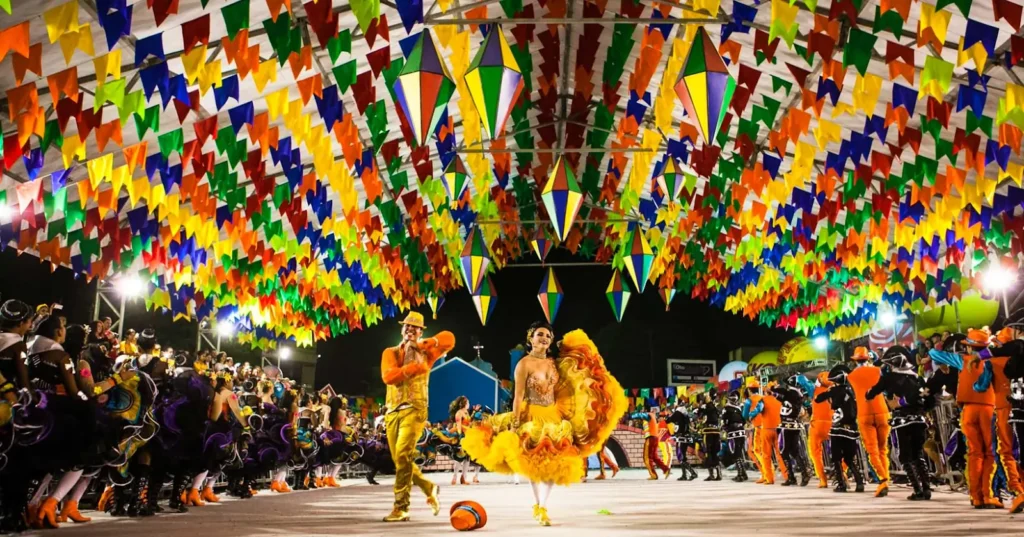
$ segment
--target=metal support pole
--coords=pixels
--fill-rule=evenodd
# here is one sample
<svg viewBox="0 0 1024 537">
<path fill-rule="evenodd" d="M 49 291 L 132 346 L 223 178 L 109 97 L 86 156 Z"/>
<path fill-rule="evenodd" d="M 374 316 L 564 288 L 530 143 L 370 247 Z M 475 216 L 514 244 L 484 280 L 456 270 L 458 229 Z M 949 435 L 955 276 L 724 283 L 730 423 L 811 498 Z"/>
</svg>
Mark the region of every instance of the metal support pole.
<svg viewBox="0 0 1024 537">
<path fill-rule="evenodd" d="M 423 24 L 427 26 L 476 25 L 502 24 L 509 25 L 566 25 L 587 24 L 616 25 L 620 24 L 641 25 L 655 24 L 662 25 L 718 25 L 723 24 L 722 20 L 710 17 L 690 18 L 615 18 L 593 17 L 535 17 L 531 18 L 446 18 L 426 19 Z"/>
</svg>

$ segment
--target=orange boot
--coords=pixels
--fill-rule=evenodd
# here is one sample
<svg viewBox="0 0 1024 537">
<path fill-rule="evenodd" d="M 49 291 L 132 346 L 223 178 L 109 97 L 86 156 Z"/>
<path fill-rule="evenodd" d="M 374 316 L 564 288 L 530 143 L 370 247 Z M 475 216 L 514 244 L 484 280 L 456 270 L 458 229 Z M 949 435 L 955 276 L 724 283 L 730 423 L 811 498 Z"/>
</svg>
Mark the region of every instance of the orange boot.
<svg viewBox="0 0 1024 537">
<path fill-rule="evenodd" d="M 83 516 L 79 511 L 78 506 L 78 502 L 73 500 L 65 501 L 58 517 L 58 522 L 64 523 L 70 520 L 75 523 L 86 523 L 91 521 L 91 518 Z"/>
<path fill-rule="evenodd" d="M 52 497 L 45 499 L 36 515 L 36 522 L 39 527 L 44 527 L 58 528 L 59 524 L 57 520 L 57 509 L 58 501 Z"/>
<path fill-rule="evenodd" d="M 97 506 L 97 511 L 105 512 L 109 506 L 110 502 L 113 497 L 113 487 L 107 486 L 102 493 L 98 501 Z"/>
<path fill-rule="evenodd" d="M 340 484 L 339 484 L 334 476 L 329 476 L 326 480 L 326 485 L 333 488 L 340 487 Z"/>
<path fill-rule="evenodd" d="M 186 500 L 186 504 L 189 505 L 198 507 L 205 506 L 205 502 L 203 500 L 200 496 L 199 490 L 195 488 L 191 488 L 187 493 Z"/>
<path fill-rule="evenodd" d="M 213 488 L 208 486 L 203 489 L 201 496 L 202 500 L 208 503 L 219 503 L 219 497 L 214 494 Z"/>
<path fill-rule="evenodd" d="M 292 492 L 292 489 L 287 485 L 286 481 L 281 481 L 279 484 L 279 488 L 277 492 L 282 493 L 288 493 Z"/>
</svg>

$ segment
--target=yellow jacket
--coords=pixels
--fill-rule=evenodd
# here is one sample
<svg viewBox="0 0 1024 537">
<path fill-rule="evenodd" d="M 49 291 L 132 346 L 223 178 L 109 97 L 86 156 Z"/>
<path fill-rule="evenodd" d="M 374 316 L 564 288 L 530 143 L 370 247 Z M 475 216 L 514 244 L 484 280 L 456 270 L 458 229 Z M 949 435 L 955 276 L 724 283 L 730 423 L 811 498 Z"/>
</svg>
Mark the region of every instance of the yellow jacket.
<svg viewBox="0 0 1024 537">
<path fill-rule="evenodd" d="M 387 386 L 386 397 L 386 405 L 389 412 L 395 410 L 404 405 L 410 405 L 419 410 L 426 410 L 428 402 L 428 383 L 429 373 L 436 361 L 454 347 L 455 339 L 451 332 L 444 331 L 431 338 L 420 340 L 419 349 L 426 361 L 404 363 L 405 357 L 400 346 L 386 348 L 382 355 L 381 371 L 383 380 Z"/>
</svg>

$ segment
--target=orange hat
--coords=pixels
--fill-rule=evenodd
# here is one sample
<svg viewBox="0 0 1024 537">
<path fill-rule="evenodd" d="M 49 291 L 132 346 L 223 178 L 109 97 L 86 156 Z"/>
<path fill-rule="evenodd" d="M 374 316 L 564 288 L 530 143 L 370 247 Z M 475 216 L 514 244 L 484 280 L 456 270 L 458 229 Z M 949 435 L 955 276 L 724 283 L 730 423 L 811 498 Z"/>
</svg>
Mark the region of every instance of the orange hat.
<svg viewBox="0 0 1024 537">
<path fill-rule="evenodd" d="M 988 327 L 984 327 L 980 329 L 972 329 L 968 330 L 967 337 L 964 342 L 969 346 L 974 347 L 988 347 L 991 339 L 991 333 Z"/>
<path fill-rule="evenodd" d="M 828 387 L 832 385 L 832 383 L 829 379 L 829 371 L 823 371 L 818 374 L 817 379 L 820 385 L 824 387 Z"/>
<path fill-rule="evenodd" d="M 852 360 L 857 361 L 863 361 L 871 359 L 870 353 L 866 347 L 860 346 L 855 348 Z"/>
<path fill-rule="evenodd" d="M 478 502 L 468 501 L 459 501 L 452 505 L 450 512 L 450 522 L 454 529 L 461 531 L 470 531 L 484 527 L 487 521 L 486 511 Z"/>
<path fill-rule="evenodd" d="M 747 382 L 747 387 L 750 388 L 760 388 L 760 382 L 756 379 L 752 377 L 750 377 Z"/>
<path fill-rule="evenodd" d="M 996 333 L 995 337 L 997 341 L 1001 344 L 1006 344 L 1014 339 L 1013 334 L 1013 328 L 1009 327 L 1004 327 Z"/>
</svg>

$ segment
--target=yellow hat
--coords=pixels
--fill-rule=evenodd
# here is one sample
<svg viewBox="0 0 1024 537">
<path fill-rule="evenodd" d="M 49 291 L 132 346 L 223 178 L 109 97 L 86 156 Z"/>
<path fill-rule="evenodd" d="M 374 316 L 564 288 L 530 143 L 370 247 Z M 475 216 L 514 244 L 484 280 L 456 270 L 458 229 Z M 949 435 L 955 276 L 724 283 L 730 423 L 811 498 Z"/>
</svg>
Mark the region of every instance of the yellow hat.
<svg viewBox="0 0 1024 537">
<path fill-rule="evenodd" d="M 423 329 L 425 328 L 424 320 L 423 315 L 417 312 L 411 311 L 404 320 L 399 323 L 416 327 Z"/>
</svg>

